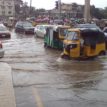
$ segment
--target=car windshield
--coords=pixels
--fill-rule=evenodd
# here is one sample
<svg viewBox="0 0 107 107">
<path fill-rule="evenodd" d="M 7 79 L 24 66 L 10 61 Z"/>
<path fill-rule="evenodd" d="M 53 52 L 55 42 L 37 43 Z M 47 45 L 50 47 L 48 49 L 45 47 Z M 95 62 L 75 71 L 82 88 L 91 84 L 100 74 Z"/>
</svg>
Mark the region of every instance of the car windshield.
<svg viewBox="0 0 107 107">
<path fill-rule="evenodd" d="M 25 27 L 32 27 L 32 24 L 27 22 L 24 22 L 23 25 Z"/>
<path fill-rule="evenodd" d="M 46 31 L 46 27 L 44 26 L 40 26 L 40 30 L 44 31 L 45 29 Z"/>
<path fill-rule="evenodd" d="M 101 29 L 95 24 L 79 24 L 75 27 L 82 28 L 92 28 Z"/>
<path fill-rule="evenodd" d="M 1 26 L 0 27 L 0 31 L 7 31 L 7 29 L 5 27 Z"/>
<path fill-rule="evenodd" d="M 78 34 L 78 32 L 70 31 L 67 33 L 67 35 L 66 39 L 69 40 L 78 40 L 79 39 Z"/>
<path fill-rule="evenodd" d="M 103 32 L 107 33 L 107 27 L 105 28 L 104 28 Z"/>
</svg>

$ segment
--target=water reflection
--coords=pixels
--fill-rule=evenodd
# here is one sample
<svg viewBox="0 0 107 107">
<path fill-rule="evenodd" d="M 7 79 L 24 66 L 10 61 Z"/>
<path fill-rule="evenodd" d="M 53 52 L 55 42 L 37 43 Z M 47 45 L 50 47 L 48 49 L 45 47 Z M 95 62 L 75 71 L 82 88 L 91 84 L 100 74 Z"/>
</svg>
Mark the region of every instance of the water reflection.
<svg viewBox="0 0 107 107">
<path fill-rule="evenodd" d="M 15 34 L 15 35 L 17 39 L 30 38 L 34 37 L 34 35 L 26 35 L 22 33 L 23 34 L 20 33 L 19 33 Z"/>
<path fill-rule="evenodd" d="M 76 94 L 81 94 L 87 92 L 87 91 L 95 88 L 99 86 L 100 82 L 103 80 L 104 70 L 105 70 L 103 61 L 98 59 L 97 59 L 93 61 L 69 61 L 71 62 L 64 61 L 64 63 L 60 62 L 59 64 L 58 62 L 58 66 L 60 70 L 60 71 L 64 72 L 64 75 L 66 75 L 66 79 L 69 80 L 69 89 L 70 87 L 72 91 L 73 90 Z"/>
</svg>

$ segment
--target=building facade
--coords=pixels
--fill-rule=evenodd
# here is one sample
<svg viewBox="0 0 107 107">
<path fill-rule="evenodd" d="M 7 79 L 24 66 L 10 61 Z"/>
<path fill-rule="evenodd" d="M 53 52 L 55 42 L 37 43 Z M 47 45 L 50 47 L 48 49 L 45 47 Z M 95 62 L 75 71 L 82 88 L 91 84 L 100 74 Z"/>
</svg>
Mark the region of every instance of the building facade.
<svg viewBox="0 0 107 107">
<path fill-rule="evenodd" d="M 59 8 L 58 9 L 53 9 L 53 10 L 51 10 L 51 13 L 53 14 L 53 16 L 58 16 L 59 14 L 61 14 L 62 17 L 66 17 L 66 18 L 83 18 L 84 12 L 83 12 L 83 8 L 84 6 L 83 5 L 79 5 L 75 3 L 72 3 L 72 4 L 65 4 L 65 3 L 61 3 L 61 11 L 59 10 Z M 61 12 L 61 13 L 60 13 Z"/>
<path fill-rule="evenodd" d="M 15 15 L 15 5 L 14 0 L 0 0 L 0 17 L 3 18 L 10 17 L 14 17 Z"/>
<path fill-rule="evenodd" d="M 83 17 L 83 6 L 75 3 L 69 4 L 62 3 L 61 6 L 62 13 L 66 12 L 64 13 L 66 13 L 68 17 L 75 17 L 79 18 Z"/>
</svg>

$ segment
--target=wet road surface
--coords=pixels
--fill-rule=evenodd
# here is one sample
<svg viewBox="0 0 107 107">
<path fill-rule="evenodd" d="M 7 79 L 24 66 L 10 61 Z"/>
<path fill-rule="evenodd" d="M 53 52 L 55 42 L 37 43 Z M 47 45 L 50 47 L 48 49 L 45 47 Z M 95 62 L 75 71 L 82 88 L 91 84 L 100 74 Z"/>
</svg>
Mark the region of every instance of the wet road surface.
<svg viewBox="0 0 107 107">
<path fill-rule="evenodd" d="M 6 40 L 2 40 L 4 49 L 5 49 L 5 54 L 4 58 L 0 59 L 1 62 L 5 62 L 9 64 L 12 68 L 13 82 L 15 92 L 16 102 L 17 107 L 107 107 L 107 56 L 104 56 L 92 61 L 70 61 L 59 59 L 61 51 L 56 50 L 52 49 L 45 49 L 44 46 L 43 39 L 40 39 L 33 36 L 35 35 L 31 35 L 15 34 L 13 31 L 11 39 Z"/>
</svg>

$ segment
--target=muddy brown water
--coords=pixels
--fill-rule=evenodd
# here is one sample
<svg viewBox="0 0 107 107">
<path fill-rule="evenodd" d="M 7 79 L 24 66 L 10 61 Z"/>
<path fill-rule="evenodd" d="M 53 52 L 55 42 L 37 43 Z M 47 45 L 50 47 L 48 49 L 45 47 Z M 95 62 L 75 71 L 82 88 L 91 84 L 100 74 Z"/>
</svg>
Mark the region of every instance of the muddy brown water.
<svg viewBox="0 0 107 107">
<path fill-rule="evenodd" d="M 60 59 L 60 57 L 61 51 L 60 51 L 53 49 L 45 49 L 43 39 L 37 38 L 33 35 L 31 35 L 15 34 L 13 30 L 11 39 L 2 40 L 4 49 L 5 50 L 5 54 L 4 58 L 0 59 L 1 62 L 4 62 L 8 63 L 12 67 L 13 83 L 15 91 L 16 101 L 17 107 L 40 107 L 37 102 L 39 101 L 34 97 L 37 96 L 33 93 L 33 89 L 39 90 L 38 91 L 39 95 L 41 99 L 41 103 L 43 104 L 43 107 L 106 107 L 107 105 L 107 56 L 100 57 L 94 60 L 86 61 L 78 61 L 66 60 Z"/>
</svg>

